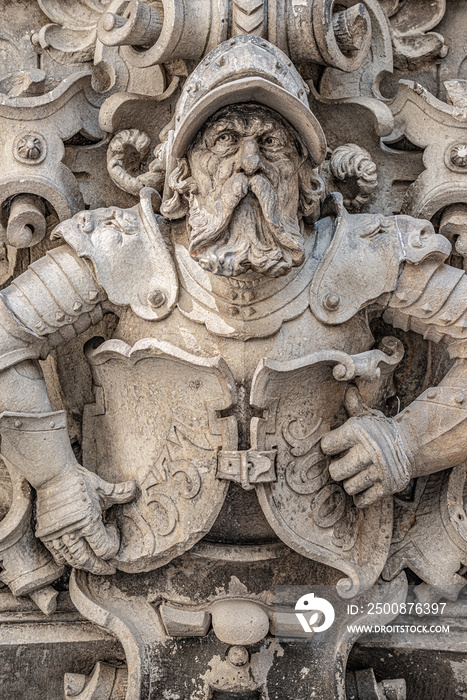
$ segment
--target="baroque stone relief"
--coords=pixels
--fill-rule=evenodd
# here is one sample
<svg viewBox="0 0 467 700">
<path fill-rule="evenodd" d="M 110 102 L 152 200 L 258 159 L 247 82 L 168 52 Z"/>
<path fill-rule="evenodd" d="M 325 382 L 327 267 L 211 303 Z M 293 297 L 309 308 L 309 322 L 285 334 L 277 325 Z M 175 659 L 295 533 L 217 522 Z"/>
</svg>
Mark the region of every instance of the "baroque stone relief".
<svg viewBox="0 0 467 700">
<path fill-rule="evenodd" d="M 453 30 L 444 2 L 432 3 L 427 16 L 420 3 L 265 0 L 261 2 L 38 0 L 30 22 L 23 9 L 5 36 L 0 91 L 3 156 L 0 189 L 2 206 L 1 383 L 0 579 L 15 597 L 29 596 L 53 624 L 61 574 L 70 572 L 69 597 L 82 617 L 112 633 L 123 646 L 125 663 L 102 657 L 81 674 L 63 668 L 65 698 L 247 697 L 406 698 L 404 678 L 376 680 L 372 668 L 346 672 L 347 657 L 357 638 L 338 625 L 325 645 L 313 637 L 306 652 L 273 636 L 295 637 L 274 607 L 274 591 L 280 585 L 333 585 L 342 600 L 404 602 L 408 575 L 416 582 L 417 601 L 456 600 L 465 584 L 467 537 L 464 524 L 467 289 L 465 274 L 466 91 L 458 52 L 448 53 Z M 311 671 L 284 684 L 280 678 L 305 664 Z M 183 669 L 202 648 L 202 660 L 196 672 Z M 452 69 L 442 88 L 436 80 L 449 63 Z M 170 660 L 179 647 L 181 663 Z"/>
</svg>

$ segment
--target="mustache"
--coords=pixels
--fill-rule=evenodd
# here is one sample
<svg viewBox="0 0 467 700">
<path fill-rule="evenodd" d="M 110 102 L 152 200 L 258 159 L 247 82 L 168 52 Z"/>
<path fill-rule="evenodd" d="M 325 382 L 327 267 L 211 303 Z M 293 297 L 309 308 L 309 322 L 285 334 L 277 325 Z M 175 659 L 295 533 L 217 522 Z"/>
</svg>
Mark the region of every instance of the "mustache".
<svg viewBox="0 0 467 700">
<path fill-rule="evenodd" d="M 223 185 L 220 194 L 211 211 L 200 208 L 196 195 L 190 193 L 190 203 L 188 223 L 191 230 L 190 244 L 189 251 L 195 256 L 202 252 L 206 247 L 216 242 L 226 230 L 230 222 L 235 209 L 249 191 L 249 180 L 242 172 L 232 175 Z"/>
<path fill-rule="evenodd" d="M 270 233 L 272 240 L 267 241 L 263 249 L 271 249 L 276 243 L 289 254 L 292 264 L 300 264 L 304 258 L 301 232 L 297 223 L 290 222 L 286 229 L 279 215 L 277 203 L 277 195 L 272 184 L 266 177 L 259 173 L 249 177 L 242 173 L 236 173 L 223 184 L 220 194 L 211 211 L 200 208 L 198 201 L 195 194 L 190 194 L 190 212 L 188 222 L 191 230 L 190 241 L 190 252 L 195 258 L 201 254 L 220 239 L 230 224 L 233 215 L 240 202 L 251 192 L 255 197 L 260 207 L 263 218 Z"/>
</svg>

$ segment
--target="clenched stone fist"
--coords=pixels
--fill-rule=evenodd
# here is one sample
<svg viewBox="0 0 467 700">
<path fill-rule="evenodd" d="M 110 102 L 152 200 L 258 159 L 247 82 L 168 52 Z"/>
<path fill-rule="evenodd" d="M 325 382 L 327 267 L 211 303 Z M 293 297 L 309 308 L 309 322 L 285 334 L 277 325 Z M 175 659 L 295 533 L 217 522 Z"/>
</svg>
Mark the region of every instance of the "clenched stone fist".
<svg viewBox="0 0 467 700">
<path fill-rule="evenodd" d="M 111 484 L 81 466 L 77 465 L 74 469 L 52 479 L 37 489 L 37 498 L 36 513 L 37 517 L 36 534 L 45 544 L 59 564 L 65 564 L 97 574 L 115 574 L 115 567 L 108 561 L 116 556 L 121 542 L 116 526 L 104 524 L 102 515 L 112 505 L 125 503 L 132 500 L 136 492 L 136 485 L 134 481 Z"/>
</svg>

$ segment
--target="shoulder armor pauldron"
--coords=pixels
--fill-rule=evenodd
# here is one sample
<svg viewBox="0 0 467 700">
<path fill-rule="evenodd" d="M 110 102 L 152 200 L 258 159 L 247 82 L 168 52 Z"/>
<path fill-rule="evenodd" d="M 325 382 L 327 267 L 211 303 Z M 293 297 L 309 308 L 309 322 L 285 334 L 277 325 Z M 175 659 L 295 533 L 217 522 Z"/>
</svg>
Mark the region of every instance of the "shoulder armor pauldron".
<svg viewBox="0 0 467 700">
<path fill-rule="evenodd" d="M 59 225 L 53 235 L 62 238 L 82 257 L 91 261 L 100 285 L 104 288 L 110 301 L 119 306 L 130 306 L 137 315 L 148 320 L 162 319 L 172 311 L 178 297 L 178 280 L 172 254 L 161 230 L 164 220 L 154 214 L 150 198 L 157 192 L 150 188 L 142 188 L 140 203 L 131 209 L 123 210 L 116 207 L 80 213 Z"/>
<path fill-rule="evenodd" d="M 420 264 L 427 258 L 437 258 L 441 264 L 449 254 L 451 247 L 449 242 L 443 235 L 435 234 L 431 223 L 403 215 L 388 217 L 376 214 L 349 214 L 344 207 L 341 194 L 333 193 L 326 200 L 323 207 L 323 215 L 334 218 L 334 234 L 330 245 L 313 278 L 310 288 L 310 307 L 317 318 L 327 324 L 340 324 L 352 318 L 360 309 L 364 308 L 384 294 L 394 291 L 397 285 L 402 263 Z"/>
</svg>

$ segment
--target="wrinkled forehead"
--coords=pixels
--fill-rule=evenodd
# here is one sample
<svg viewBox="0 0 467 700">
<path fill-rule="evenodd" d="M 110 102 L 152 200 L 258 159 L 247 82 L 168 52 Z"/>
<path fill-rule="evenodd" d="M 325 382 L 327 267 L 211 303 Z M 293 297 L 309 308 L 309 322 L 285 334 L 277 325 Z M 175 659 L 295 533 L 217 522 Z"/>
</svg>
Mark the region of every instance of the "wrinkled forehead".
<svg viewBox="0 0 467 700">
<path fill-rule="evenodd" d="M 226 107 L 221 109 L 208 119 L 199 132 L 194 141 L 193 145 L 197 145 L 205 139 L 227 130 L 236 132 L 241 136 L 258 136 L 274 132 L 281 132 L 286 140 L 296 144 L 300 151 L 303 147 L 297 133 L 283 117 L 273 110 L 259 105 L 251 104 L 240 104 Z"/>
</svg>

